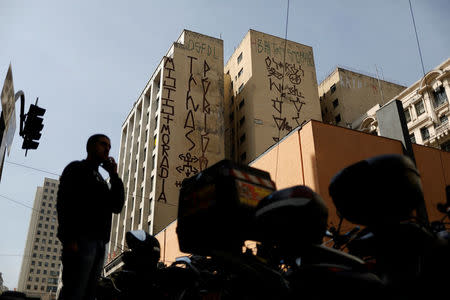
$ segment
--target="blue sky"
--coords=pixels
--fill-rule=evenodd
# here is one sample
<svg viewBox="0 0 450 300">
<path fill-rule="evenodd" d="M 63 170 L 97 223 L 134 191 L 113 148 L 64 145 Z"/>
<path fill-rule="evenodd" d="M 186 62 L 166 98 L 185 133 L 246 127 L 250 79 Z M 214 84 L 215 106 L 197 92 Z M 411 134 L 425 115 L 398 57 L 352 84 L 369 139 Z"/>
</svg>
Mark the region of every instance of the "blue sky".
<svg viewBox="0 0 450 300">
<path fill-rule="evenodd" d="M 15 89 L 25 91 L 27 106 L 38 97 L 40 106 L 46 108 L 45 125 L 39 148 L 25 156 L 21 146 L 22 139 L 16 134 L 10 155 L 6 160 L 0 185 L 0 268 L 7 287 L 14 288 L 17 284 L 32 209 L 1 197 L 4 196 L 32 207 L 37 185 L 42 185 L 45 176 L 52 178 L 56 176 L 21 167 L 11 163 L 17 163 L 59 174 L 69 161 L 85 158 L 85 142 L 90 135 L 97 132 L 107 133 L 112 139 L 112 155 L 117 158 L 122 123 L 164 54 L 184 29 L 224 39 L 224 53 L 226 62 L 249 28 L 284 37 L 287 1 L 211 1 L 148 1 L 38 1 L 0 0 L 0 80 L 2 85 L 10 62 L 12 65 Z M 409 7 L 408 0 L 390 1 L 385 0 L 373 1 L 352 0 L 332 1 L 310 1 L 290 0 L 288 39 L 313 47 L 317 76 L 320 82 L 337 64 L 376 74 L 375 65 L 383 78 L 410 85 L 422 76 L 422 72 Z M 450 4 L 448 0 L 423 1 L 412 0 L 426 72 L 450 57 L 449 13 Z"/>
</svg>

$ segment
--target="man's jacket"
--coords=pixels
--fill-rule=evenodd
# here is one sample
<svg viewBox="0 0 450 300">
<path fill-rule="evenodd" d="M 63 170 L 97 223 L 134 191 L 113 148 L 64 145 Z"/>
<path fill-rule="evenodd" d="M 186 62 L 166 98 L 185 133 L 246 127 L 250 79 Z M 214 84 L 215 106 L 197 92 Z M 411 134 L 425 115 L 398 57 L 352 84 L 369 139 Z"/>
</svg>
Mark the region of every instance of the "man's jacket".
<svg viewBox="0 0 450 300">
<path fill-rule="evenodd" d="M 84 238 L 100 240 L 108 243 L 110 236 L 112 213 L 120 213 L 124 203 L 124 189 L 122 181 L 117 174 L 111 175 L 110 180 L 110 188 L 98 171 L 98 167 L 85 160 L 71 162 L 64 170 L 60 178 L 60 183 L 57 196 L 58 228 L 58 237 L 62 242 Z"/>
</svg>

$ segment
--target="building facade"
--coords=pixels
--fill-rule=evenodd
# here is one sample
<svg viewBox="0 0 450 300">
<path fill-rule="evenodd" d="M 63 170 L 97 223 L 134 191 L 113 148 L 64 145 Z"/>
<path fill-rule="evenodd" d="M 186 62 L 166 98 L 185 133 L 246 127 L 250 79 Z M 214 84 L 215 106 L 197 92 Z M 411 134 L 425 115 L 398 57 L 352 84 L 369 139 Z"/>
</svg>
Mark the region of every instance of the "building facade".
<svg viewBox="0 0 450 300">
<path fill-rule="evenodd" d="M 324 123 L 352 128 L 354 122 L 369 109 L 378 104 L 382 105 L 386 103 L 396 95 L 406 89 L 406 87 L 398 84 L 379 79 L 373 76 L 341 67 L 336 67 L 333 72 L 324 79 L 319 85 L 319 92 L 322 117 Z"/>
<path fill-rule="evenodd" d="M 112 261 L 125 247 L 125 233 L 130 230 L 143 229 L 151 234 L 156 234 L 177 218 L 179 188 L 183 179 L 192 176 L 225 157 L 224 150 L 224 139 L 223 104 L 224 90 L 223 67 L 223 40 L 184 30 L 178 39 L 163 58 L 146 85 L 122 126 L 118 171 L 124 182 L 126 201 L 121 213 L 113 217 L 108 261 Z"/>
<path fill-rule="evenodd" d="M 56 200 L 59 181 L 54 179 L 45 178 L 43 186 L 37 188 L 24 252 L 19 279 L 18 290 L 25 293 L 29 296 L 37 296 L 43 299 L 56 299 L 56 293 L 61 264 L 61 245 L 57 237 L 56 238 L 58 225 L 57 221 Z"/>
<path fill-rule="evenodd" d="M 393 99 L 400 100 L 403 106 L 411 142 L 433 147 L 447 151 L 450 151 L 450 125 L 449 121 L 450 115 L 450 58 L 429 72 L 422 78 L 400 93 L 394 96 Z M 375 106 L 361 116 L 355 126 L 358 130 L 369 132 L 378 132 L 378 124 L 376 118 L 376 112 L 381 106 Z"/>
<path fill-rule="evenodd" d="M 310 119 L 321 120 L 320 107 L 317 90 L 317 82 L 313 51 L 311 47 L 253 30 L 249 30 L 226 64 L 224 69 L 225 115 L 225 139 L 226 157 L 238 162 L 247 163 L 261 154 L 295 128 Z"/>
<path fill-rule="evenodd" d="M 380 155 L 389 154 L 403 154 L 403 147 L 401 142 L 393 139 L 373 135 L 350 129 L 311 120 L 299 129 L 293 131 L 249 164 L 252 167 L 269 172 L 278 190 L 296 185 L 305 185 L 321 195 L 328 208 L 328 225 L 337 227 L 340 221 L 333 202 L 329 194 L 328 188 L 331 180 L 338 171 L 361 160 Z M 446 202 L 446 186 L 450 184 L 450 153 L 421 145 L 412 145 L 417 167 L 420 173 L 426 209 L 430 222 L 442 219 L 443 214 L 437 210 L 437 204 Z M 179 250 L 178 239 L 176 231 L 176 221 L 168 226 L 156 236 L 161 244 L 161 261 L 167 264 L 174 262 L 177 257 L 187 255 Z M 346 232 L 354 228 L 356 225 L 344 220 L 340 232 Z M 381 177 L 379 182 L 374 182 L 373 189 L 380 188 L 383 179 Z"/>
</svg>

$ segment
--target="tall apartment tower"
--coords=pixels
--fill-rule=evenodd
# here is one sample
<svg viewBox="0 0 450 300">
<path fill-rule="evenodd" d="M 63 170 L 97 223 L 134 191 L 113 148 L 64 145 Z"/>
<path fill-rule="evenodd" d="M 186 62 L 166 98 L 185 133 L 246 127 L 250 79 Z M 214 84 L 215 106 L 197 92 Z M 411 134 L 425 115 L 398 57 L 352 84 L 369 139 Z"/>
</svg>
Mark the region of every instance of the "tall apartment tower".
<svg viewBox="0 0 450 300">
<path fill-rule="evenodd" d="M 59 181 L 54 179 L 45 178 L 43 186 L 37 188 L 35 199 L 28 232 L 21 268 L 18 286 L 18 290 L 27 294 L 27 296 L 38 296 L 42 299 L 56 299 L 56 295 L 59 273 L 61 262 L 60 258 L 61 252 L 61 246 L 57 237 L 57 222 L 56 199 Z"/>
<path fill-rule="evenodd" d="M 177 218 L 179 189 L 183 179 L 192 176 L 225 157 L 224 153 L 223 88 L 223 40 L 184 30 L 165 55 L 144 88 L 122 126 L 121 142 L 118 166 L 119 175 L 124 181 L 126 200 L 122 213 L 113 216 L 111 239 L 109 248 L 110 259 L 114 258 L 125 246 L 125 233 L 130 230 L 143 229 L 155 235 Z"/>
<path fill-rule="evenodd" d="M 379 79 L 376 75 L 364 74 L 362 72 L 351 70 L 350 68 L 336 67 L 319 85 L 319 92 L 322 115 L 323 122 L 345 127 L 354 127 L 358 124 L 357 120 L 371 108 L 378 104 L 382 105 L 386 103 L 399 93 L 406 89 L 406 87 L 395 83 Z"/>
<path fill-rule="evenodd" d="M 224 72 L 225 88 L 225 139 L 226 157 L 242 163 L 247 163 L 261 154 L 295 128 L 311 119 L 322 121 L 319 101 L 315 66 L 312 47 L 253 30 L 249 30 L 226 64 Z"/>
</svg>

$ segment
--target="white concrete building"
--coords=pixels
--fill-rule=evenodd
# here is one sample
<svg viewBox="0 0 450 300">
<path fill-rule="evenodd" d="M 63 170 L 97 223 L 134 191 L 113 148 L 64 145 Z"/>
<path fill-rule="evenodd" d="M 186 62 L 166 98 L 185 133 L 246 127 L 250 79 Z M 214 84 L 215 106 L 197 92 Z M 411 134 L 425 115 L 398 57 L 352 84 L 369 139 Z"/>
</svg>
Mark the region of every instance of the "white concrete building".
<svg viewBox="0 0 450 300">
<path fill-rule="evenodd" d="M 446 151 L 450 151 L 450 125 L 449 121 L 450 115 L 450 58 L 429 72 L 422 78 L 393 98 L 401 101 L 403 106 L 410 136 L 412 142 L 441 149 Z M 378 132 L 378 124 L 376 118 L 376 112 L 380 105 L 372 107 L 369 111 L 354 122 L 352 127 L 365 132 L 374 133 Z"/>
<path fill-rule="evenodd" d="M 58 225 L 57 220 L 56 201 L 59 181 L 54 179 L 45 178 L 42 187 L 38 187 L 36 193 L 23 257 L 18 286 L 18 291 L 26 293 L 29 296 L 37 296 L 43 299 L 56 299 L 57 284 L 60 271 L 61 261 L 60 257 L 61 253 L 61 244 L 56 236 Z"/>
<path fill-rule="evenodd" d="M 130 230 L 143 229 L 151 234 L 156 234 L 177 218 L 179 188 L 183 179 L 194 175 L 207 167 L 224 158 L 224 143 L 223 100 L 224 94 L 223 71 L 223 40 L 184 30 L 178 39 L 170 48 L 159 64 L 132 108 L 122 127 L 118 172 L 124 183 L 126 201 L 121 213 L 113 216 L 111 237 L 109 247 L 108 263 L 113 260 L 126 248 L 125 233 Z"/>
</svg>

